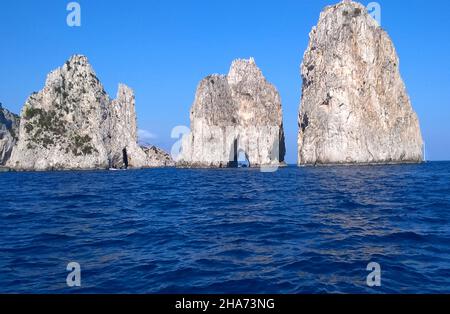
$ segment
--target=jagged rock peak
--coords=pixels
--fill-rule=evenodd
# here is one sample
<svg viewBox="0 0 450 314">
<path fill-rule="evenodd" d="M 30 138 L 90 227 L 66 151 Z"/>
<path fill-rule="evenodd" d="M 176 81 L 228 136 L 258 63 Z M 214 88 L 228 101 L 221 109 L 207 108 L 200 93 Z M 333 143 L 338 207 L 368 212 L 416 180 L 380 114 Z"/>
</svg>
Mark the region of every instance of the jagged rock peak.
<svg viewBox="0 0 450 314">
<path fill-rule="evenodd" d="M 211 75 L 202 80 L 198 86 L 194 103 L 191 110 L 191 133 L 183 138 L 181 153 L 178 159 L 178 166 L 195 167 L 227 167 L 236 165 L 239 151 L 245 155 L 251 167 L 278 165 L 284 161 L 284 134 L 282 120 L 281 98 L 275 87 L 267 81 L 253 59 L 248 60 L 240 59 L 233 61 L 228 75 Z"/>
<path fill-rule="evenodd" d="M 358 3 L 346 0 L 336 5 L 327 7 L 321 14 L 317 26 L 312 28 L 309 45 L 305 53 L 301 69 L 303 81 L 301 106 L 299 117 L 298 157 L 300 165 L 311 164 L 336 164 L 418 162 L 422 161 L 422 139 L 418 119 L 412 107 L 399 71 L 399 60 L 392 41 L 387 34 L 368 13 L 365 7 Z"/>
<path fill-rule="evenodd" d="M 52 85 L 53 81 L 60 82 L 60 77 L 75 79 L 87 79 L 99 82 L 95 72 L 90 63 L 87 57 L 83 55 L 73 55 L 70 59 L 65 62 L 64 65 L 49 73 L 47 77 L 46 85 Z"/>
<path fill-rule="evenodd" d="M 65 62 L 64 67 L 69 71 L 73 69 L 77 70 L 82 69 L 89 69 L 93 71 L 89 61 L 87 57 L 83 55 L 77 54 L 76 54 L 72 56 Z"/>
<path fill-rule="evenodd" d="M 324 21 L 328 19 L 328 23 L 336 25 L 347 24 L 352 18 L 360 18 L 364 19 L 368 26 L 373 27 L 380 27 L 377 22 L 368 12 L 366 7 L 361 3 L 350 0 L 344 0 L 336 4 L 328 6 L 321 12 L 319 20 Z M 317 29 L 314 26 L 313 30 Z"/>
<path fill-rule="evenodd" d="M 95 74 L 95 73 L 87 57 L 83 55 L 73 55 L 70 59 L 66 61 L 62 68 L 64 71 L 71 72 L 84 72 L 91 73 Z"/>
<path fill-rule="evenodd" d="M 133 102 L 135 97 L 133 89 L 122 83 L 119 83 L 118 88 L 117 94 L 116 96 L 116 100 L 126 103 L 128 103 Z"/>
<path fill-rule="evenodd" d="M 249 59 L 237 59 L 233 61 L 227 76 L 228 82 L 231 85 L 237 84 L 243 81 L 252 81 L 265 80 L 264 76 L 263 76 L 262 72 L 257 65 L 253 57 Z"/>
</svg>

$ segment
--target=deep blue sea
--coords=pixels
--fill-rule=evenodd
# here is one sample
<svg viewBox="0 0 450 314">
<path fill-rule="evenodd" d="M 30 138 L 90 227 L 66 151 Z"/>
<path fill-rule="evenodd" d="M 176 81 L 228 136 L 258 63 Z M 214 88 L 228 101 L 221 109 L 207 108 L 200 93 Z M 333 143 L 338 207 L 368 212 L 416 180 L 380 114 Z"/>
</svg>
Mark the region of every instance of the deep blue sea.
<svg viewBox="0 0 450 314">
<path fill-rule="evenodd" d="M 420 165 L 303 168 L 289 167 L 273 173 L 265 173 L 252 169 L 195 170 L 184 169 L 164 169 L 129 171 L 18 173 L 0 173 L 0 293 L 450 293 L 450 162 L 434 162 Z M 81 267 L 81 287 L 69 288 L 66 284 L 68 262 L 78 262 Z M 381 287 L 370 287 L 366 285 L 367 266 L 371 261 L 381 265 Z"/>
</svg>

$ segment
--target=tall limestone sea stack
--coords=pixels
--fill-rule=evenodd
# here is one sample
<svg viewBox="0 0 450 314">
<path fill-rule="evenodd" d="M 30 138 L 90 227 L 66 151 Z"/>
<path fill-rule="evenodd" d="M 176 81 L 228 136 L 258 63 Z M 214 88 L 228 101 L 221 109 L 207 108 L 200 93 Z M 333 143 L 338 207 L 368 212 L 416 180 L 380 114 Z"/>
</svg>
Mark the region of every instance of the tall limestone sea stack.
<svg viewBox="0 0 450 314">
<path fill-rule="evenodd" d="M 299 118 L 298 159 L 299 165 L 320 164 L 399 163 L 423 161 L 423 143 L 418 119 L 412 107 L 399 71 L 399 60 L 392 42 L 388 35 L 368 13 L 363 5 L 347 0 L 327 8 L 321 13 L 318 25 L 311 31 L 309 45 L 305 54 L 301 70 L 303 79 L 302 100 Z"/>
<path fill-rule="evenodd" d="M 232 64 L 228 75 L 211 75 L 202 80 L 198 87 L 194 103 L 191 110 L 191 132 L 183 137 L 181 152 L 177 162 L 177 166 L 188 167 L 210 168 L 237 167 L 239 154 L 245 156 L 250 167 L 277 167 L 284 162 L 285 149 L 281 102 L 280 96 L 275 87 L 267 81 L 253 59 L 245 60 L 235 60 Z"/>
<path fill-rule="evenodd" d="M 26 102 L 22 110 L 20 118 L 19 138 L 7 163 L 8 167 L 17 170 L 47 170 L 127 168 L 161 167 L 172 164 L 170 158 L 165 154 L 154 156 L 155 150 L 145 150 L 138 146 L 135 106 L 135 98 L 132 90 L 124 85 L 119 86 L 117 98 L 111 101 L 85 56 L 75 55 L 60 68 L 48 75 L 44 89 L 38 93 L 33 93 Z"/>
<path fill-rule="evenodd" d="M 19 121 L 19 117 L 16 115 L 3 108 L 0 102 L 0 166 L 4 166 L 11 154 L 13 148 L 18 138 Z"/>
</svg>

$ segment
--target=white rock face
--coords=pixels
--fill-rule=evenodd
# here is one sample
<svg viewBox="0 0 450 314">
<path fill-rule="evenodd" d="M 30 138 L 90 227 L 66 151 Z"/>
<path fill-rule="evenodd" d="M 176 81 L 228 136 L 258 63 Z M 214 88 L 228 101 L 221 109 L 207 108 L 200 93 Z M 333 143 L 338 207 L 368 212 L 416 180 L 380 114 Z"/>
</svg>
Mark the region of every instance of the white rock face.
<svg viewBox="0 0 450 314">
<path fill-rule="evenodd" d="M 232 64 L 228 75 L 211 75 L 202 80 L 198 87 L 194 103 L 191 110 L 191 133 L 183 137 L 181 151 L 177 161 L 177 166 L 192 167 L 237 167 L 239 154 L 245 155 L 250 167 L 278 166 L 284 162 L 285 149 L 281 102 L 279 94 L 274 86 L 267 82 L 254 60 L 249 60 L 235 60 Z"/>
<path fill-rule="evenodd" d="M 16 115 L 3 108 L 0 102 L 0 166 L 3 166 L 9 158 L 13 148 L 17 140 L 18 131 L 19 125 L 19 117 Z"/>
<path fill-rule="evenodd" d="M 77 55 L 73 57 L 62 67 L 49 74 L 43 90 L 30 96 L 22 109 L 18 141 L 7 164 L 11 169 L 22 170 L 103 169 L 124 167 L 127 161 L 130 168 L 156 167 L 164 166 L 166 161 L 157 162 L 158 157 L 153 156 L 149 157 L 137 144 L 137 137 L 134 95 L 131 89 L 124 85 L 120 85 L 116 100 L 111 101 L 88 61 L 86 57 Z"/>
<path fill-rule="evenodd" d="M 388 35 L 368 13 L 363 5 L 346 0 L 336 5 L 327 7 L 321 14 L 318 24 L 311 32 L 309 45 L 305 54 L 301 70 L 303 79 L 302 102 L 299 116 L 298 161 L 300 165 L 317 164 L 387 163 L 418 162 L 423 161 L 423 143 L 418 119 L 412 107 L 399 71 L 399 60 L 392 42 Z"/>
<path fill-rule="evenodd" d="M 110 167 L 115 168 L 123 168 L 127 166 L 124 163 L 124 152 L 127 156 L 128 167 L 137 168 L 159 167 L 170 166 L 175 166 L 169 155 L 162 150 L 156 147 L 148 148 L 143 148 L 138 145 L 137 126 L 135 107 L 135 96 L 133 91 L 125 85 L 120 83 L 116 99 L 111 102 L 110 121 L 110 129 L 109 133 L 111 136 L 108 147 L 110 159 Z"/>
</svg>

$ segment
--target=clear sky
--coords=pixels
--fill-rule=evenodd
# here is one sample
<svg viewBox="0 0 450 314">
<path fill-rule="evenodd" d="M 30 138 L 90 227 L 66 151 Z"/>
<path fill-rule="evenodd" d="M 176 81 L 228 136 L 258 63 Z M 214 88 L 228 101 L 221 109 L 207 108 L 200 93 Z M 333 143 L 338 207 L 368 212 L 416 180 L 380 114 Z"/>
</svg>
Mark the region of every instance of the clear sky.
<svg viewBox="0 0 450 314">
<path fill-rule="evenodd" d="M 69 28 L 66 23 L 66 5 L 71 1 L 59 0 L 32 1 L 10 0 L 0 2 L 0 100 L 6 108 L 18 113 L 30 93 L 42 89 L 47 73 L 61 65 L 73 54 L 83 54 L 87 56 L 109 94 L 115 98 L 118 83 L 122 82 L 135 89 L 139 128 L 154 134 L 153 143 L 169 149 L 175 141 L 169 137 L 173 126 L 189 124 L 189 113 L 197 85 L 202 78 L 213 73 L 227 73 L 232 59 L 254 57 L 267 79 L 277 87 L 282 97 L 288 163 L 296 163 L 297 118 L 301 92 L 300 65 L 311 27 L 316 24 L 321 10 L 326 6 L 339 1 L 311 0 L 139 0 L 116 1 L 106 0 L 81 0 L 81 27 Z M 400 57 L 400 68 L 414 107 L 419 116 L 427 150 L 427 158 L 433 160 L 450 160 L 450 17 L 450 0 L 427 1 L 423 0 L 379 0 L 382 10 L 382 24 L 393 40 Z M 371 1 L 362 1 L 366 5 Z"/>
</svg>

